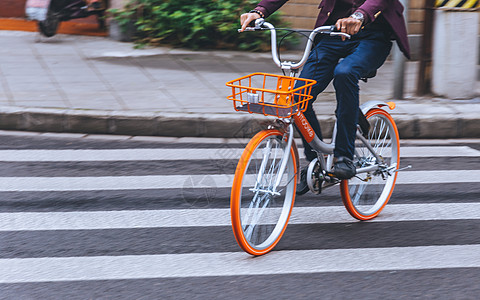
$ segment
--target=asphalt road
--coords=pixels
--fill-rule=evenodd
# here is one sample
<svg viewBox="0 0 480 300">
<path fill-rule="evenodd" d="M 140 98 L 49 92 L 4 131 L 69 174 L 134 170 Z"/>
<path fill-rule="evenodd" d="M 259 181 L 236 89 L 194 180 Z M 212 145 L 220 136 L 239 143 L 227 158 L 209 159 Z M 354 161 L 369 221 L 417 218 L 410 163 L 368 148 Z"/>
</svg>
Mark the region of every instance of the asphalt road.
<svg viewBox="0 0 480 300">
<path fill-rule="evenodd" d="M 323 299 L 477 299 L 480 288 L 480 140 L 430 140 L 403 141 L 401 166 L 412 165 L 412 169 L 402 172 L 390 202 L 381 215 L 372 222 L 359 222 L 351 218 L 342 206 L 339 191 L 335 186 L 319 196 L 310 193 L 297 198 L 291 222 L 283 238 L 272 253 L 255 258 L 242 252 L 235 242 L 230 226 L 228 184 L 245 140 L 181 139 L 22 133 L 1 132 L 0 139 L 0 299 L 234 299 L 238 298 Z"/>
</svg>

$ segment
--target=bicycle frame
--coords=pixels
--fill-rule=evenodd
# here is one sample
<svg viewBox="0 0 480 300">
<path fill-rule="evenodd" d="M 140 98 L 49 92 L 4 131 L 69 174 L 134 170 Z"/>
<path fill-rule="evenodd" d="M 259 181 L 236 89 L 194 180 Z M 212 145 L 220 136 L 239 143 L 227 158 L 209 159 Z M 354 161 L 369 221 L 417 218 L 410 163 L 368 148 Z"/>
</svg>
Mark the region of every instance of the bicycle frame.
<svg viewBox="0 0 480 300">
<path fill-rule="evenodd" d="M 337 126 L 335 125 L 333 130 L 331 143 L 324 142 L 318 138 L 310 124 L 301 111 L 292 117 L 292 118 L 299 131 L 302 136 L 317 153 L 322 169 L 328 172 L 332 172 L 333 159 L 332 154 L 333 156 L 335 145 L 335 141 Z M 383 161 L 360 132 L 357 131 L 356 135 L 377 160 L 377 162 Z M 357 174 L 378 170 L 378 164 L 373 166 L 357 169 Z M 289 147 L 291 145 L 291 139 L 293 139 L 293 129 L 293 125 L 290 121 L 288 127 L 289 137 L 287 142 Z M 329 156 L 326 162 L 322 159 L 324 154 L 329 155 Z M 285 168 L 281 168 L 282 174 L 283 174 Z M 283 155 L 288 157 L 288 156 L 287 152 Z"/>
</svg>

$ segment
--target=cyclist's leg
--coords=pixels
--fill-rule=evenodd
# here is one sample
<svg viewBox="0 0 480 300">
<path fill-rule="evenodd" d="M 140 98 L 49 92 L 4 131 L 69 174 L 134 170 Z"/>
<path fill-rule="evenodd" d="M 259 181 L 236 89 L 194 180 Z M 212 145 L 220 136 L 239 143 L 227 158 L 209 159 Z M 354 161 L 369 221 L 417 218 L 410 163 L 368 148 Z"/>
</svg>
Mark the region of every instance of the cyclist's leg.
<svg viewBox="0 0 480 300">
<path fill-rule="evenodd" d="M 307 61 L 300 74 L 300 78 L 313 79 L 318 82 L 312 87 L 311 95 L 314 97 L 309 102 L 306 110 L 304 114 L 306 118 L 314 130 L 317 136 L 322 139 L 321 129 L 315 112 L 313 108 L 313 104 L 319 93 L 325 90 L 325 89 L 333 78 L 335 67 L 341 57 L 340 53 L 345 51 L 342 46 L 338 44 L 335 38 L 327 37 L 323 37 L 311 52 Z M 302 138 L 306 160 L 311 161 L 316 158 L 316 154 L 306 140 Z"/>
<path fill-rule="evenodd" d="M 336 67 L 334 71 L 334 86 L 336 91 L 337 103 L 336 118 L 337 116 L 337 130 L 335 150 L 334 153 L 335 157 L 346 157 L 353 160 L 356 125 L 358 120 L 359 94 L 359 87 L 358 83 L 360 78 L 370 72 L 379 68 L 385 61 L 390 51 L 392 43 L 384 32 L 380 31 L 368 31 L 360 32 L 358 38 L 348 42 L 351 48 L 351 53 L 342 60 Z"/>
</svg>

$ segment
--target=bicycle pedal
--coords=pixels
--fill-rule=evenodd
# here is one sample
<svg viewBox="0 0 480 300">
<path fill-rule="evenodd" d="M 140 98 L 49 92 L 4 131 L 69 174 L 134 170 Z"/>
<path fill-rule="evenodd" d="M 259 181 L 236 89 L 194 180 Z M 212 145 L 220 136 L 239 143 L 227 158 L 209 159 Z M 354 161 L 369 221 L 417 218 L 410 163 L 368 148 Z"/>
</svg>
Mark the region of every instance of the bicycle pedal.
<svg viewBox="0 0 480 300">
<path fill-rule="evenodd" d="M 340 181 L 341 180 L 337 178 L 335 174 L 330 172 L 326 172 L 324 178 L 326 182 L 332 183 L 336 183 Z"/>
</svg>

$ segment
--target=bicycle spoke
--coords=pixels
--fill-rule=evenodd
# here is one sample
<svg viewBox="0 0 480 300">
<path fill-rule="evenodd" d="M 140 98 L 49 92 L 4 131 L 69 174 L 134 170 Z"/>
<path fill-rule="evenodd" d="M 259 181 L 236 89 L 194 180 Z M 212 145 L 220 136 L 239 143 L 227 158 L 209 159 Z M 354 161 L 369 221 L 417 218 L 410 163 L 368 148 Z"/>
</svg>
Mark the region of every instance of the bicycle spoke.
<svg viewBox="0 0 480 300">
<path fill-rule="evenodd" d="M 389 127 L 386 127 L 386 131 L 383 139 L 381 143 L 381 144 L 378 145 L 376 151 L 379 155 L 383 155 L 382 154 L 384 148 L 385 142 L 387 138 L 389 135 Z M 378 147 L 379 149 L 381 145 L 382 151 L 378 151 Z"/>
<path fill-rule="evenodd" d="M 275 150 L 275 152 L 273 160 L 270 165 L 268 173 L 269 180 L 268 184 L 266 184 L 264 185 L 269 187 L 267 188 L 272 188 L 273 175 L 272 175 L 275 170 L 276 166 L 277 157 L 276 157 L 278 146 L 278 144 L 277 143 Z"/>
<path fill-rule="evenodd" d="M 248 212 L 247 215 L 242 218 L 242 224 L 248 224 L 248 222 L 247 222 L 250 218 L 251 211 L 256 208 L 258 208 L 259 204 L 261 200 L 257 201 L 258 196 L 259 192 L 255 192 L 255 193 L 254 197 L 250 203 L 248 208 Z M 254 209 L 254 205 L 256 206 Z"/>
<path fill-rule="evenodd" d="M 292 180 L 296 177 L 294 176 L 298 174 L 293 174 L 290 178 L 285 185 L 286 186 L 288 186 L 292 181 Z M 278 193 L 282 193 L 284 189 L 280 189 L 278 192 Z"/>
<path fill-rule="evenodd" d="M 269 203 L 269 200 L 267 200 L 262 207 L 262 208 L 259 209 L 258 206 L 255 210 L 256 214 L 255 213 L 254 218 L 252 221 L 248 226 L 245 231 L 245 236 L 249 241 L 251 238 L 252 233 L 253 235 L 253 230 L 254 230 L 259 220 L 262 216 L 265 210 L 265 209 Z M 265 194 L 265 197 L 269 195 L 267 194 Z M 264 199 L 262 196 L 262 200 Z"/>
<path fill-rule="evenodd" d="M 355 196 L 353 200 L 352 201 L 354 205 L 358 205 L 360 200 L 360 198 L 365 190 L 367 186 L 365 183 L 364 185 L 362 185 L 358 186 L 355 192 Z"/>
</svg>

